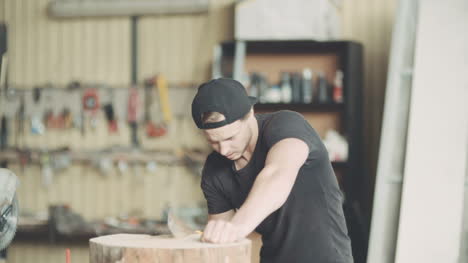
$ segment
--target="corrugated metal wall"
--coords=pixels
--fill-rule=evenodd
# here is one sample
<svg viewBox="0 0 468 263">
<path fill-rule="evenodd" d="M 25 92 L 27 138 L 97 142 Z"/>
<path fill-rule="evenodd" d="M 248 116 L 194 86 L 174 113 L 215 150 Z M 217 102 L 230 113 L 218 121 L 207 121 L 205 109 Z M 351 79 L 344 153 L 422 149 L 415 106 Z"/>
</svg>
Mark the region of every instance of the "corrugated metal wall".
<svg viewBox="0 0 468 263">
<path fill-rule="evenodd" d="M 126 18 L 57 19 L 46 16 L 46 7 L 49 0 L 1 0 L 0 19 L 7 22 L 9 28 L 10 78 L 11 83 L 23 85 L 33 85 L 46 82 L 61 84 L 77 79 L 87 82 L 104 82 L 110 84 L 128 84 L 130 80 L 130 19 Z M 139 80 L 159 72 L 165 74 L 171 83 L 192 83 L 204 80 L 209 76 L 209 67 L 213 44 L 232 37 L 233 0 L 213 0 L 209 14 L 199 15 L 186 15 L 151 17 L 142 17 L 139 26 L 139 61 Z"/>
<path fill-rule="evenodd" d="M 47 83 L 64 84 L 76 79 L 86 82 L 102 82 L 114 85 L 127 85 L 130 81 L 130 20 L 125 18 L 75 19 L 58 20 L 47 17 L 45 8 L 49 0 L 0 0 L 0 21 L 6 21 L 9 27 L 10 83 L 28 86 Z M 197 179 L 182 167 L 159 167 L 156 174 L 145 174 L 141 180 L 131 173 L 104 177 L 91 167 L 75 165 L 65 173 L 56 175 L 53 184 L 48 188 L 41 187 L 40 167 L 32 165 L 23 171 L 18 167 L 10 167 L 20 175 L 21 185 L 19 192 L 22 207 L 34 211 L 44 210 L 49 203 L 66 202 L 87 218 L 100 218 L 136 209 L 148 216 L 160 216 L 162 206 L 170 200 L 178 200 L 181 204 L 190 205 L 202 200 Z M 209 14 L 154 17 L 143 17 L 139 24 L 139 81 L 158 72 L 165 74 L 171 83 L 197 83 L 208 78 L 213 45 L 221 41 L 233 38 L 233 0 L 213 0 Z M 395 0 L 343 0 L 344 32 L 345 38 L 363 42 L 365 49 L 365 90 L 364 95 L 366 155 L 369 174 L 375 174 L 388 56 L 395 4 Z M 9 250 L 9 263 L 44 263 L 63 262 L 65 245 L 55 246 L 33 243 L 14 243 Z M 181 117 L 168 140 L 151 144 L 163 147 L 186 144 L 190 146 L 203 144 L 190 119 Z M 24 138 L 23 145 L 52 146 L 69 141 L 81 140 L 78 131 L 48 133 L 40 139 L 36 137 Z M 104 126 L 98 128 L 96 134 L 87 136 L 84 145 L 104 146 L 119 142 L 128 142 L 128 131 L 124 128 L 118 136 L 107 136 Z M 72 246 L 72 262 L 87 262 L 87 244 Z"/>
</svg>

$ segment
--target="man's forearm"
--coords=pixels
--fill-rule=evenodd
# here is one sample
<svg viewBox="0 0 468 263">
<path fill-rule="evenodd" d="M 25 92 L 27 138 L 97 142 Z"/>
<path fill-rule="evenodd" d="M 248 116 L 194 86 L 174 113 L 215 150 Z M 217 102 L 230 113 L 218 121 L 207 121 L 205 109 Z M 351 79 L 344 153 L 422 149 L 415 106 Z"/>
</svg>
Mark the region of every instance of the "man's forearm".
<svg viewBox="0 0 468 263">
<path fill-rule="evenodd" d="M 286 174 L 292 172 L 273 167 L 265 167 L 257 177 L 251 190 L 246 200 L 233 217 L 231 221 L 234 224 L 241 226 L 242 231 L 241 235 L 245 236 L 249 234 L 269 215 L 281 207 L 287 199 L 290 193 L 295 180 L 290 180 L 289 176 L 294 176 L 294 179 L 296 175 Z"/>
</svg>

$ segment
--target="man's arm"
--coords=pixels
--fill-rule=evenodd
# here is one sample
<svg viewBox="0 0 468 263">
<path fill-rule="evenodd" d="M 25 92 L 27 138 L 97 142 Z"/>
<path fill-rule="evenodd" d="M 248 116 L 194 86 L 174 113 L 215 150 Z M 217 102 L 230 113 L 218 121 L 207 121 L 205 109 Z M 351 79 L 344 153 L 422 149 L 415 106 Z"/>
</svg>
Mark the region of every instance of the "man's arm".
<svg viewBox="0 0 468 263">
<path fill-rule="evenodd" d="M 204 239 L 211 242 L 218 243 L 232 242 L 238 239 L 245 237 L 253 231 L 265 218 L 283 205 L 287 199 L 291 191 L 297 176 L 299 170 L 306 160 L 309 152 L 309 148 L 306 143 L 301 140 L 294 138 L 287 138 L 276 143 L 270 150 L 267 155 L 265 166 L 258 175 L 246 200 L 230 221 L 220 220 L 211 220 L 205 229 Z"/>
<path fill-rule="evenodd" d="M 216 214 L 209 214 L 208 217 L 208 221 L 213 220 L 219 220 L 230 221 L 233 217 L 235 214 L 234 208 L 230 210 L 222 213 Z"/>
<path fill-rule="evenodd" d="M 216 214 L 209 214 L 208 217 L 208 222 L 207 226 L 206 226 L 201 239 L 206 242 L 215 242 L 214 239 L 215 234 L 216 234 L 217 237 L 219 233 L 215 233 L 214 234 L 215 228 L 213 224 L 216 223 L 216 231 L 219 232 L 218 228 L 221 228 L 231 220 L 235 214 L 235 210 L 231 208 L 231 210 L 222 213 Z"/>
</svg>

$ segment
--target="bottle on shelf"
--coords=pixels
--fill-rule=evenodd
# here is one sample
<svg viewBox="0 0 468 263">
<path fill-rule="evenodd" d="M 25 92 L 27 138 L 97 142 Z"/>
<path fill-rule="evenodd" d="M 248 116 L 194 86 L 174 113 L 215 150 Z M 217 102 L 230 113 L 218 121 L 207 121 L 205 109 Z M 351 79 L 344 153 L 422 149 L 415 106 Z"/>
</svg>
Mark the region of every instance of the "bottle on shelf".
<svg viewBox="0 0 468 263">
<path fill-rule="evenodd" d="M 318 102 L 321 103 L 325 103 L 329 102 L 329 90 L 327 81 L 325 76 L 323 72 L 319 72 L 318 75 Z"/>
<path fill-rule="evenodd" d="M 266 96 L 266 103 L 281 103 L 283 100 L 281 87 L 278 85 L 272 85 L 268 90 Z"/>
<path fill-rule="evenodd" d="M 268 103 L 267 99 L 268 95 L 268 92 L 270 88 L 268 83 L 266 79 L 262 73 L 258 72 L 253 72 L 250 77 L 250 81 L 249 96 L 252 96 L 257 98 L 259 103 Z"/>
<path fill-rule="evenodd" d="M 292 102 L 295 103 L 300 103 L 302 102 L 301 97 L 302 99 L 301 80 L 301 76 L 299 73 L 295 72 L 293 73 L 291 73 L 291 78 L 292 96 Z"/>
<path fill-rule="evenodd" d="M 250 81 L 249 96 L 257 97 L 258 99 L 259 95 L 259 83 L 260 77 L 256 72 L 252 73 L 250 77 Z"/>
<path fill-rule="evenodd" d="M 281 92 L 281 102 L 286 103 L 291 103 L 292 99 L 292 90 L 290 80 L 290 74 L 287 72 L 283 72 L 281 75 L 281 80 L 280 84 Z"/>
<path fill-rule="evenodd" d="M 307 68 L 305 68 L 302 73 L 302 102 L 306 104 L 312 103 L 314 89 L 312 80 L 313 74 L 311 69 Z"/>
<path fill-rule="evenodd" d="M 337 70 L 334 81 L 333 86 L 333 101 L 336 103 L 342 103 L 343 101 L 343 73 L 341 70 Z"/>
</svg>

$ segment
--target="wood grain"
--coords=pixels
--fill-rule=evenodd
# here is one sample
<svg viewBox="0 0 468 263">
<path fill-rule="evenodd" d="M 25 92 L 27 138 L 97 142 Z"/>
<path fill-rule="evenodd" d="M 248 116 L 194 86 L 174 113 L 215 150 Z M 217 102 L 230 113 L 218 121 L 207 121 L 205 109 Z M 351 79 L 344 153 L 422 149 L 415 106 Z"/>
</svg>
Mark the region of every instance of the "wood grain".
<svg viewBox="0 0 468 263">
<path fill-rule="evenodd" d="M 90 263 L 163 263 L 216 263 L 247 263 L 251 262 L 251 241 L 247 239 L 234 243 L 226 244 L 218 244 L 204 243 L 200 241 L 200 236 L 196 234 L 183 238 L 173 238 L 169 236 L 157 236 L 126 234 L 117 234 L 94 238 L 90 240 Z"/>
</svg>

